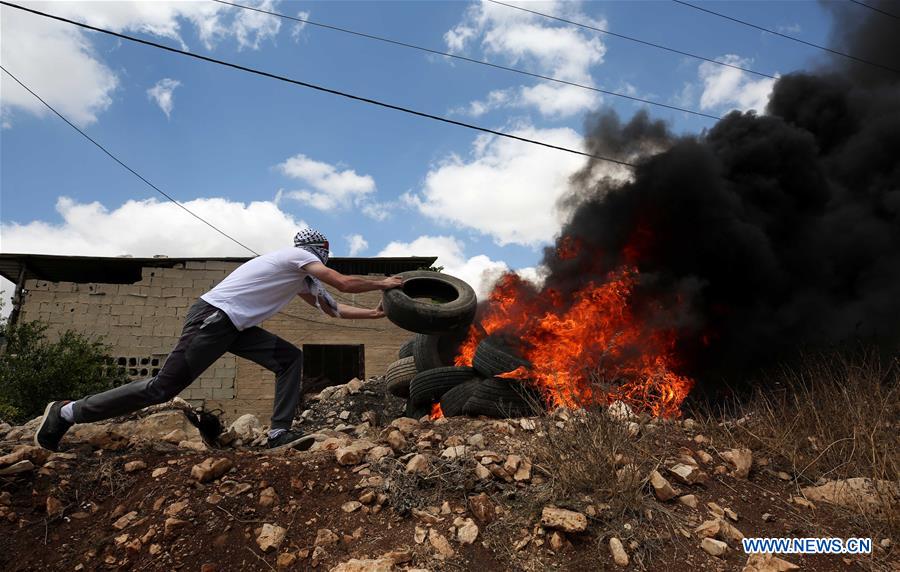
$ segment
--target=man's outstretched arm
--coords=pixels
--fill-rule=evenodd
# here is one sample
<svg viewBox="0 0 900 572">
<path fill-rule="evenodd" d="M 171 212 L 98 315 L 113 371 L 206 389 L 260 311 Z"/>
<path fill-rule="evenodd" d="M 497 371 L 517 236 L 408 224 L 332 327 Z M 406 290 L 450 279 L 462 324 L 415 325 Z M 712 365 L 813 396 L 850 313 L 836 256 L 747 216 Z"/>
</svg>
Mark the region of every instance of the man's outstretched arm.
<svg viewBox="0 0 900 572">
<path fill-rule="evenodd" d="M 395 276 L 377 280 L 371 280 L 369 279 L 345 275 L 327 267 L 323 264 L 319 262 L 312 262 L 302 267 L 304 271 L 317 278 L 326 284 L 331 286 L 344 293 L 360 293 L 378 290 L 385 290 L 401 286 L 403 282 L 401 278 Z"/>
<path fill-rule="evenodd" d="M 345 319 L 377 319 L 385 316 L 381 303 L 375 308 L 371 309 L 352 306 L 341 303 L 338 303 L 338 311 L 341 315 L 337 316 L 327 304 L 321 304 L 321 310 L 328 315 Z M 313 307 L 317 307 L 316 298 L 310 294 L 303 293 L 297 295 Z"/>
</svg>

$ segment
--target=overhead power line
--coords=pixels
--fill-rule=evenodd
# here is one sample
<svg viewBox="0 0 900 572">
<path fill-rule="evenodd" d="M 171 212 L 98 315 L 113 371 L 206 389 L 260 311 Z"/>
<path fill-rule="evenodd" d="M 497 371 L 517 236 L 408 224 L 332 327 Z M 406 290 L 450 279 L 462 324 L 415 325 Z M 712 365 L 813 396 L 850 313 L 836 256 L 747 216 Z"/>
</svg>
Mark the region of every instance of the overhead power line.
<svg viewBox="0 0 900 572">
<path fill-rule="evenodd" d="M 53 113 L 103 152 L 121 166 L 137 177 L 152 189 L 189 214 L 231 241 L 255 255 L 260 254 L 244 244 L 200 216 L 152 183 L 126 164 L 101 144 L 75 125 L 53 107 L 12 73 L 0 64 L 0 68 L 4 72 L 39 101 Z"/>
<path fill-rule="evenodd" d="M 307 18 L 296 17 L 256 7 L 239 4 L 224 0 L 211 0 L 217 3 L 273 16 L 326 29 L 424 52 L 523 75 L 579 88 L 595 92 L 687 113 L 719 121 L 722 117 L 698 111 L 626 94 L 566 80 L 529 71 L 473 58 L 371 34 L 314 21 Z"/>
<path fill-rule="evenodd" d="M 795 37 L 760 26 L 747 21 L 711 10 L 688 2 L 684 0 L 672 0 L 673 2 L 725 19 L 759 30 L 775 35 L 812 47 L 864 64 L 900 74 L 900 69 L 894 68 L 851 55 L 847 53 L 836 50 Z"/>
<path fill-rule="evenodd" d="M 721 66 L 737 69 L 749 73 L 772 79 L 778 79 L 777 76 L 755 70 L 745 67 L 692 53 L 673 48 L 663 45 L 618 33 L 584 23 L 566 19 L 541 12 L 518 5 L 511 4 L 497 0 L 487 0 L 493 3 L 561 22 L 611 36 L 685 56 L 697 59 Z"/>
<path fill-rule="evenodd" d="M 630 167 L 636 167 L 633 163 L 577 150 L 472 124 L 357 95 L 253 68 L 193 53 L 150 41 L 90 25 L 0 0 L 0 4 L 41 16 L 137 43 L 211 63 L 292 84 L 401 112 L 442 122 L 510 139 Z"/>
<path fill-rule="evenodd" d="M 873 11 L 896 19 L 900 19 L 900 16 L 897 15 L 878 8 L 866 3 L 862 2 L 858 0 L 849 0 L 852 2 Z"/>
</svg>

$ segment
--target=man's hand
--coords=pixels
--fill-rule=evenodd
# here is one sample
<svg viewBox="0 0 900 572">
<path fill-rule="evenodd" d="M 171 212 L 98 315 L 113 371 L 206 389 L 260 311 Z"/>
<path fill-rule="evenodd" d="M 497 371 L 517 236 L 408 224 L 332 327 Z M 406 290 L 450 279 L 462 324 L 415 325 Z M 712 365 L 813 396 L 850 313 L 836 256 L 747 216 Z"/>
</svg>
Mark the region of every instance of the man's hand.
<svg viewBox="0 0 900 572">
<path fill-rule="evenodd" d="M 373 314 L 372 317 L 376 319 L 385 317 L 385 313 L 383 307 L 383 302 L 380 302 L 377 307 L 372 310 Z"/>
<path fill-rule="evenodd" d="M 392 276 L 380 281 L 379 283 L 382 289 L 384 290 L 401 287 L 403 284 L 403 279 L 397 276 Z"/>
</svg>

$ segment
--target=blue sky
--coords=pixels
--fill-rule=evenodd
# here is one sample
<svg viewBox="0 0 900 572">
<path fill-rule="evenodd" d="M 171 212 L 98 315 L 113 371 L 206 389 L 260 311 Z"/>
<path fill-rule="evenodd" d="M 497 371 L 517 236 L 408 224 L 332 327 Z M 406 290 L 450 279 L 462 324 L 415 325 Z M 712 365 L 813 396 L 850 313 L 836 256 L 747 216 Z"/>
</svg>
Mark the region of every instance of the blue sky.
<svg viewBox="0 0 900 572">
<path fill-rule="evenodd" d="M 330 235 L 334 255 L 439 255 L 439 263 L 484 290 L 501 269 L 532 269 L 565 217 L 554 205 L 583 159 L 265 79 L 1 8 L 3 65 L 147 179 L 259 252 L 288 244 L 296 226 L 309 223 Z M 579 146 L 587 114 L 610 106 L 626 119 L 643 106 L 679 133 L 695 133 L 714 124 L 711 120 L 326 30 L 201 0 L 181 3 L 27 3 L 36 8 L 211 56 L 380 100 L 568 146 Z M 491 3 L 447 2 L 257 2 L 254 6 L 569 80 L 719 115 L 733 109 L 763 109 L 771 80 L 595 33 Z M 96 149 L 3 76 L 0 142 L 1 251 L 101 255 L 242 255 L 246 252 L 180 211 Z M 812 68 L 823 58 L 820 51 L 673 3 L 651 2 L 526 3 L 530 8 L 774 74 Z M 817 2 L 708 2 L 711 8 L 820 44 L 828 44 L 829 13 Z"/>
</svg>

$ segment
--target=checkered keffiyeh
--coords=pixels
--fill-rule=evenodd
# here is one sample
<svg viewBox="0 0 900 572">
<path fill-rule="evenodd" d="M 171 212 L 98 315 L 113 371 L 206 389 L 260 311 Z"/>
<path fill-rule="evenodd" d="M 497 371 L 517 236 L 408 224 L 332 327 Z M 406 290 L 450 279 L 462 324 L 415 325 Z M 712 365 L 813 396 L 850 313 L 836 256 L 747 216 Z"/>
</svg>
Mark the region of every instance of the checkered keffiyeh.
<svg viewBox="0 0 900 572">
<path fill-rule="evenodd" d="M 320 232 L 311 228 L 307 228 L 297 233 L 294 238 L 294 243 L 295 247 L 302 248 L 317 256 L 323 264 L 327 264 L 329 256 L 329 244 L 326 236 Z"/>
<path fill-rule="evenodd" d="M 307 228 L 297 233 L 294 238 L 294 246 L 312 252 L 323 264 L 327 264 L 329 256 L 329 244 L 326 236 L 320 232 L 311 228 Z M 330 307 L 333 313 L 340 317 L 340 313 L 337 302 L 334 299 L 327 291 L 318 279 L 308 274 L 305 278 L 310 293 L 316 297 L 316 306 L 322 311 L 320 300 L 324 300 L 326 304 Z"/>
</svg>

